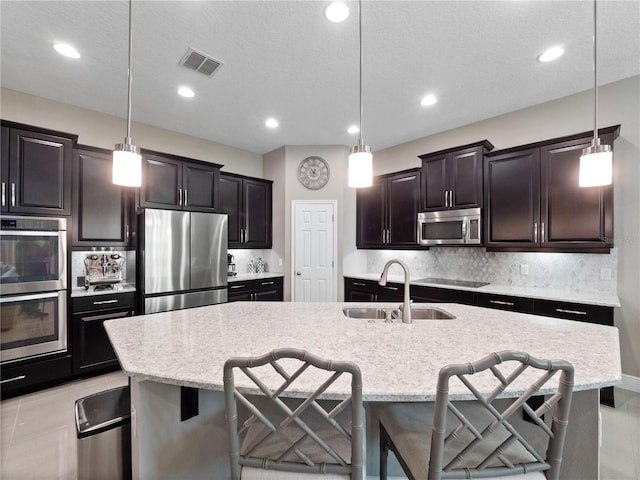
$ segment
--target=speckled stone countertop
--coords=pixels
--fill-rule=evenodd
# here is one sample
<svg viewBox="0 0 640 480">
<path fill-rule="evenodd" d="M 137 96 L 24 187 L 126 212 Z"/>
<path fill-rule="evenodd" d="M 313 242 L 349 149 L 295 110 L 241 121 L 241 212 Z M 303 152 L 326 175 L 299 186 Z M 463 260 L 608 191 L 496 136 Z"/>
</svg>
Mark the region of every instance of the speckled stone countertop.
<svg viewBox="0 0 640 480">
<path fill-rule="evenodd" d="M 429 283 L 417 282 L 415 278 L 411 278 L 411 284 L 427 286 L 448 289 L 469 290 L 474 292 L 541 299 L 613 307 L 621 307 L 618 295 L 588 292 L 574 292 L 562 290 L 531 287 L 520 287 L 495 284 L 491 284 L 476 288 Z M 378 280 L 381 274 L 369 273 L 360 273 L 358 274 L 345 274 L 344 277 L 372 280 Z M 388 275 L 388 282 L 404 283 L 404 278 L 400 275 Z"/>
<path fill-rule="evenodd" d="M 258 302 L 236 302 L 224 304 L 106 321 L 104 324 L 125 374 L 136 379 L 222 391 L 223 365 L 229 357 L 259 355 L 277 348 L 289 347 L 306 349 L 322 357 L 356 362 L 362 371 L 364 401 L 430 401 L 435 399 L 437 373 L 443 365 L 477 360 L 491 352 L 510 349 L 526 351 L 539 358 L 568 360 L 575 365 L 575 390 L 587 390 L 621 383 L 621 371 L 618 332 L 617 328 L 456 304 L 430 304 L 456 315 L 453 320 L 416 320 L 413 324 L 389 323 L 379 320 L 346 318 L 341 310 L 346 306 L 398 306 L 393 304 Z M 347 384 L 337 384 L 327 393 L 326 398 L 342 398 L 349 392 Z M 463 397 L 461 388 L 451 385 L 451 395 Z M 311 384 L 301 382 L 298 388 L 303 392 L 311 389 Z M 516 386 L 507 395 L 517 392 Z"/>
<path fill-rule="evenodd" d="M 284 273 L 270 272 L 265 272 L 260 274 L 240 273 L 234 276 L 228 277 L 228 283 L 239 282 L 239 281 L 258 280 L 272 278 L 284 277 Z"/>
</svg>

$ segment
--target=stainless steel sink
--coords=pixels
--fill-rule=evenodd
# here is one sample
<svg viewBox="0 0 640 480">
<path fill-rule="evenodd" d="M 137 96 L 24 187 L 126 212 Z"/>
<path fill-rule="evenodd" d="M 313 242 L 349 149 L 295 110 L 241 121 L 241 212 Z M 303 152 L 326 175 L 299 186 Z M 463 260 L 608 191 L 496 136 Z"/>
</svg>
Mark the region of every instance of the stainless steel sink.
<svg viewBox="0 0 640 480">
<path fill-rule="evenodd" d="M 403 318 L 400 309 L 396 309 L 375 307 L 346 307 L 342 309 L 345 316 L 351 318 L 376 319 L 385 319 L 389 318 L 395 320 Z M 412 320 L 432 320 L 453 319 L 456 317 L 444 310 L 438 308 L 428 307 L 411 307 L 411 314 Z"/>
</svg>

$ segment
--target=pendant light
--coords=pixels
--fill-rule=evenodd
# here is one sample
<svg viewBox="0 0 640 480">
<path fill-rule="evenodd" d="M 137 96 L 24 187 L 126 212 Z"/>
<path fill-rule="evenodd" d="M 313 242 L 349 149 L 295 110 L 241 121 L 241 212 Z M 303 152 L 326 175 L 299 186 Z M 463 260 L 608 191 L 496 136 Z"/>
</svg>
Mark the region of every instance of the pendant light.
<svg viewBox="0 0 640 480">
<path fill-rule="evenodd" d="M 132 144 L 130 133 L 131 127 L 131 101 L 132 79 L 132 0 L 129 0 L 129 43 L 128 76 L 128 94 L 127 117 L 127 132 L 123 144 L 116 144 L 113 154 L 113 161 L 112 182 L 118 185 L 130 187 L 137 187 L 141 186 L 141 155 L 138 147 Z"/>
<path fill-rule="evenodd" d="M 594 74 L 594 136 L 590 146 L 582 150 L 582 154 L 580 158 L 579 187 L 587 187 L 607 185 L 612 183 L 612 150 L 610 145 L 602 145 L 598 136 L 597 124 L 598 102 L 597 69 L 597 2 L 594 0 L 594 25 L 593 48 Z"/>
<path fill-rule="evenodd" d="M 359 66 L 359 98 L 360 114 L 359 127 L 359 140 L 357 145 L 352 147 L 348 159 L 348 186 L 356 188 L 367 187 L 372 186 L 372 155 L 370 146 L 363 144 L 362 129 L 363 106 L 362 97 L 362 75 L 363 65 L 362 42 L 362 19 L 361 6 L 362 0 L 359 0 L 358 6 L 359 18 L 359 49 L 360 53 Z"/>
</svg>

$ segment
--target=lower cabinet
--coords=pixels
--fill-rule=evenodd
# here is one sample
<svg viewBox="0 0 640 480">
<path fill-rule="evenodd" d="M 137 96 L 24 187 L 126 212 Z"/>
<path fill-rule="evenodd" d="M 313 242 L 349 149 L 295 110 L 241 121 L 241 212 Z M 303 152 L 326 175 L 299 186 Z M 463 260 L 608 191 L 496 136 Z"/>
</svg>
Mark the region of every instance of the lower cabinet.
<svg viewBox="0 0 640 480">
<path fill-rule="evenodd" d="M 385 286 L 380 286 L 376 280 L 365 280 L 346 277 L 344 289 L 345 293 L 344 297 L 346 302 L 402 302 L 404 298 L 404 285 L 402 284 L 388 282 Z"/>
<path fill-rule="evenodd" d="M 453 290 L 417 285 L 411 286 L 411 299 L 417 303 L 456 303 L 470 305 L 474 305 L 474 292 L 465 290 Z"/>
<path fill-rule="evenodd" d="M 529 298 L 500 295 L 495 294 L 475 293 L 473 305 L 495 309 L 512 311 L 522 313 L 534 313 L 534 300 Z"/>
<path fill-rule="evenodd" d="M 283 301 L 283 277 L 274 277 L 263 279 L 255 279 L 243 281 L 237 281 L 229 282 L 228 287 L 228 302 L 243 301 Z"/>
<path fill-rule="evenodd" d="M 2 398 L 7 398 L 50 386 L 70 379 L 72 374 L 72 360 L 71 355 L 65 355 L 59 357 L 28 362 L 24 362 L 14 365 L 3 365 L 1 369 L 1 388 L 0 390 Z"/>
<path fill-rule="evenodd" d="M 74 353 L 73 358 L 73 371 L 75 375 L 91 372 L 115 370 L 119 368 L 119 364 L 104 327 L 104 321 L 114 319 L 133 316 L 135 312 L 135 292 L 111 294 L 72 298 L 72 320 Z"/>
</svg>

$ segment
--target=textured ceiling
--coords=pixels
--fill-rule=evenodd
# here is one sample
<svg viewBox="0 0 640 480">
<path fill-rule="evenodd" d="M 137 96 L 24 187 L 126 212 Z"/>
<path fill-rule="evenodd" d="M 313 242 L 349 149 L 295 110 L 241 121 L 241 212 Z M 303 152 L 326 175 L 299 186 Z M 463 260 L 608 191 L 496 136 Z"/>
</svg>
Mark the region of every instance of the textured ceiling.
<svg viewBox="0 0 640 480">
<path fill-rule="evenodd" d="M 347 1 L 352 13 L 344 23 L 330 24 L 322 14 L 329 1 L 133 1 L 133 120 L 263 154 L 283 145 L 353 145 L 358 137 L 346 133 L 347 126 L 358 123 L 358 43 L 357 2 Z M 362 9 L 364 65 L 363 82 L 364 109 L 363 140 L 377 150 L 591 88 L 593 84 L 592 61 L 593 3 L 580 1 L 434 1 L 364 0 Z M 1 38 L 1 83 L 3 87 L 126 118 L 128 2 L 124 1 L 0 1 Z M 598 2 L 599 85 L 640 74 L 640 0 Z M 225 63 L 211 78 L 177 65 L 189 46 L 204 52 Z M 541 65 L 536 58 L 545 48 L 561 43 L 567 52 L 557 61 Z M 51 47 L 56 40 L 71 43 L 82 53 L 77 61 L 57 55 Z M 440 101 L 431 108 L 420 107 L 419 101 L 426 93 L 435 93 Z M 190 85 L 197 97 L 187 100 L 175 94 L 178 85 Z M 263 126 L 268 116 L 277 117 L 281 126 L 273 131 Z"/>
</svg>

